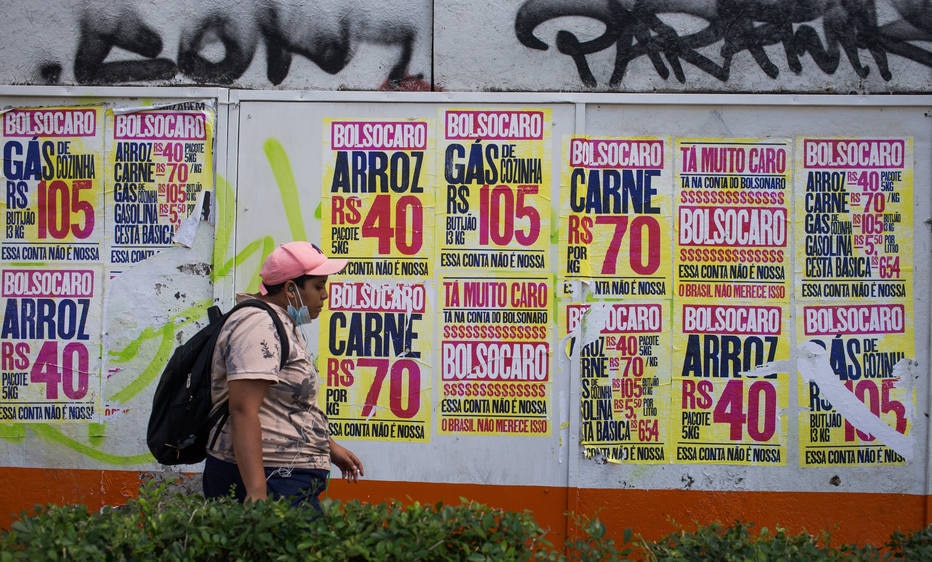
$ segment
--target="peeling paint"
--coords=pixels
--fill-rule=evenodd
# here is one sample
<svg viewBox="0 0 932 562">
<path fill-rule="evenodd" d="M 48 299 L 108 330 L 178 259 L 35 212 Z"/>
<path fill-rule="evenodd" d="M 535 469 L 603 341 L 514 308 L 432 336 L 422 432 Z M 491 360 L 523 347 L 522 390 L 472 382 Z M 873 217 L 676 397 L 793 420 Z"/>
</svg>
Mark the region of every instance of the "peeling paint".
<svg viewBox="0 0 932 562">
<path fill-rule="evenodd" d="M 174 243 L 191 249 L 194 242 L 198 227 L 204 218 L 204 208 L 205 200 L 209 200 L 211 191 L 203 190 L 199 192 L 194 209 L 186 219 L 184 219 L 176 230 L 172 239 Z"/>
<path fill-rule="evenodd" d="M 199 262 L 197 263 L 181 264 L 176 268 L 179 272 L 187 274 L 205 277 L 209 276 L 212 269 L 211 263 Z"/>
</svg>

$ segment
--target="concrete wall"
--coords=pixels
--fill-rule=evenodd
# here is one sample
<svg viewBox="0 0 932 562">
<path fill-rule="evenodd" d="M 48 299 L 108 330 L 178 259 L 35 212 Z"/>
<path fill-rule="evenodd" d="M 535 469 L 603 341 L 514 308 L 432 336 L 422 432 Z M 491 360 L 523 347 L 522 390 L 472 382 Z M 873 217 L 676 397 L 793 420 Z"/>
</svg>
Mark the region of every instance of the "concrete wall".
<svg viewBox="0 0 932 562">
<path fill-rule="evenodd" d="M 151 394 L 166 355 L 197 326 L 211 301 L 227 305 L 235 289 L 255 289 L 258 265 L 278 240 L 306 237 L 355 260 L 382 253 L 400 269 L 403 255 L 368 242 L 341 245 L 336 200 L 337 152 L 331 133 L 335 122 L 415 122 L 428 132 L 421 177 L 437 191 L 418 196 L 432 221 L 420 234 L 427 273 L 385 276 L 394 291 L 419 286 L 429 298 L 413 329 L 418 362 L 401 362 L 399 377 L 419 374 L 419 402 L 378 403 L 374 420 L 388 427 L 421 426 L 427 434 L 342 436 L 367 459 L 367 480 L 353 489 L 334 480 L 331 496 L 456 502 L 462 496 L 513 509 L 530 508 L 561 537 L 567 510 L 600 514 L 617 537 L 625 526 L 655 537 L 679 523 L 746 518 L 763 525 L 835 532 L 839 540 L 881 542 L 893 528 L 916 528 L 929 523 L 929 301 L 930 134 L 928 96 L 843 96 L 839 94 L 927 93 L 932 84 L 927 2 L 802 3 L 734 2 L 496 2 L 480 7 L 468 1 L 367 3 L 205 2 L 201 4 L 75 1 L 48 6 L 16 0 L 5 6 L 0 99 L 4 108 L 75 107 L 97 110 L 100 139 L 72 143 L 72 153 L 95 155 L 92 208 L 100 219 L 90 236 L 106 251 L 101 261 L 76 265 L 93 272 L 95 287 L 86 312 L 88 343 L 69 348 L 75 361 L 87 350 L 88 377 L 75 373 L 61 393 L 77 396 L 86 379 L 94 415 L 85 420 L 0 419 L 0 472 L 8 485 L 0 495 L 0 517 L 49 501 L 115 504 L 134 494 L 141 474 L 174 474 L 150 462 L 143 438 Z M 754 400 L 776 400 L 750 436 L 729 433 L 738 423 L 725 379 L 712 379 L 719 420 L 701 430 L 712 454 L 727 446 L 767 446 L 780 459 L 700 459 L 691 433 L 703 426 L 685 412 L 715 413 L 715 406 L 686 408 L 693 377 L 711 376 L 716 354 L 693 344 L 684 314 L 718 302 L 754 307 L 753 299 L 709 299 L 678 287 L 715 284 L 684 269 L 681 207 L 689 207 L 689 146 L 783 149 L 791 164 L 774 175 L 786 180 L 786 255 L 781 263 L 784 294 L 763 299 L 782 316 L 772 356 L 755 356 L 733 379 L 766 375 Z M 447 288 L 476 276 L 487 282 L 544 283 L 549 295 L 543 310 L 549 361 L 543 426 L 525 435 L 467 429 L 450 410 L 465 403 L 444 387 L 443 349 L 459 324 Z M 888 204 L 889 263 L 898 256 L 903 292 L 893 297 L 813 297 L 801 288 L 823 281 L 806 259 L 846 249 L 807 248 L 807 218 L 838 213 L 804 207 L 808 176 L 822 168 L 804 158 L 807 139 L 891 140 L 909 148 Z M 545 267 L 499 270 L 440 265 L 443 257 L 481 246 L 467 222 L 448 227 L 453 208 L 478 210 L 482 180 L 449 177 L 444 156 L 468 144 L 445 127 L 459 111 L 544 114 L 545 132 L 538 140 L 478 139 L 487 145 L 515 144 L 525 165 L 540 164 L 537 230 L 517 220 L 512 226 L 538 235 L 527 249 L 547 257 Z M 633 257 L 660 256 L 660 294 L 636 297 L 623 284 L 644 274 L 622 270 L 614 280 L 596 271 L 613 233 L 583 244 L 571 226 L 600 213 L 593 200 L 580 211 L 567 199 L 572 177 L 571 140 L 648 140 L 662 147 L 655 206 L 639 224 L 660 227 L 648 253 Z M 188 193 L 207 207 L 185 207 L 174 242 L 150 244 L 146 257 L 134 251 L 115 217 L 119 134 L 110 119 L 160 110 L 206 116 L 212 123 L 203 153 L 190 153 L 202 174 Z M 626 355 L 604 350 L 612 307 L 631 303 L 661 309 L 665 324 L 638 354 L 656 380 L 658 412 L 644 413 L 632 436 L 618 435 L 624 407 L 597 403 L 591 392 L 622 377 L 594 372 Z M 353 318 L 351 307 L 324 318 L 308 335 L 318 346 L 324 383 L 339 391 L 339 370 L 328 371 L 330 360 L 351 361 L 360 384 L 327 400 L 342 431 L 359 430 L 374 374 L 359 370 L 359 356 L 331 344 L 352 338 L 336 318 Z M 814 335 L 802 320 L 825 304 L 863 306 L 873 302 L 907 312 L 906 330 Z M 68 328 L 56 336 L 23 333 L 25 313 L 6 304 L 24 297 L 4 291 L 4 374 L 29 373 L 46 342 L 69 343 Z M 34 225 L 21 237 L 8 211 L 36 207 L 37 177 L 4 199 L 4 249 L 38 242 Z M 881 355 L 888 360 L 879 379 L 860 386 L 847 368 Z M 56 259 L 3 258 L 4 270 L 58 270 Z M 624 458 L 658 438 L 664 439 L 664 458 Z M 24 133 L 5 131 L 4 145 L 30 146 Z M 20 385 L 13 377 L 3 384 L 27 395 L 48 384 Z M 346 90 L 433 90 L 447 93 L 365 93 Z M 585 325 L 571 322 L 582 305 L 593 310 Z M 373 279 L 360 269 L 340 287 Z M 7 394 L 0 406 L 19 408 L 22 397 Z M 819 461 L 818 449 L 833 447 L 834 461 Z M 847 425 L 819 428 L 841 412 Z M 513 252 L 502 239 L 494 247 L 502 256 Z M 837 96 L 783 96 L 778 93 L 829 93 Z M 81 245 L 70 234 L 60 233 L 63 245 Z M 827 356 L 808 346 L 817 339 L 829 351 Z M 754 369 L 765 361 L 778 375 Z M 871 175 L 867 164 L 850 179 Z M 595 289 L 609 279 L 617 289 Z"/>
</svg>

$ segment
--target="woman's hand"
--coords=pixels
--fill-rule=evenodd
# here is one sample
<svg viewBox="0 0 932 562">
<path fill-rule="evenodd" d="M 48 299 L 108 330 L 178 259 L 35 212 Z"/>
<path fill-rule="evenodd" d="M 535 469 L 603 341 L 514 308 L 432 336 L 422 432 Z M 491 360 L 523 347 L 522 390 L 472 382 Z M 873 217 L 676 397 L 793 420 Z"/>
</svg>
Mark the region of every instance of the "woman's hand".
<svg viewBox="0 0 932 562">
<path fill-rule="evenodd" d="M 338 444 L 332 439 L 330 439 L 330 457 L 333 464 L 340 468 L 343 476 L 348 482 L 356 483 L 364 473 L 363 465 L 357 456 L 349 450 Z"/>
</svg>

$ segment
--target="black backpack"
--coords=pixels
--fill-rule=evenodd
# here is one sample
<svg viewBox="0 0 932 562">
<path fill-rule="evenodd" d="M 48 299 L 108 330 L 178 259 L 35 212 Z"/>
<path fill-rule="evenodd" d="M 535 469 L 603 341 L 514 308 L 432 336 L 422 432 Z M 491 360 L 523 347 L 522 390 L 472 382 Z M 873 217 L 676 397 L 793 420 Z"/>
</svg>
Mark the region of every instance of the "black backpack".
<svg viewBox="0 0 932 562">
<path fill-rule="evenodd" d="M 241 302 L 224 315 L 216 305 L 208 309 L 209 324 L 200 330 L 184 343 L 176 348 L 163 371 L 154 395 L 147 431 L 147 444 L 156 461 L 164 465 L 192 464 L 205 460 L 208 437 L 212 428 L 219 423 L 216 433 L 218 436 L 228 416 L 228 402 L 222 402 L 211 415 L 213 405 L 211 399 L 211 368 L 213 352 L 221 328 L 233 312 L 244 307 L 263 307 L 273 319 L 282 348 L 280 368 L 283 368 L 290 352 L 288 336 L 278 315 L 271 306 L 260 300 L 254 299 Z"/>
</svg>

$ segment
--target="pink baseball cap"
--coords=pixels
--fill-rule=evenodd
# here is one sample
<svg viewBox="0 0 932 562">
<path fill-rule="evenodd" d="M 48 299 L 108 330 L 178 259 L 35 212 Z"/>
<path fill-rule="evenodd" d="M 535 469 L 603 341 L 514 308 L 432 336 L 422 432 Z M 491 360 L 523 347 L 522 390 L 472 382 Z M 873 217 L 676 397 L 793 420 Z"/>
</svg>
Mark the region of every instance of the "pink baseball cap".
<svg viewBox="0 0 932 562">
<path fill-rule="evenodd" d="M 266 286 L 275 286 L 304 275 L 328 275 L 338 273 L 349 263 L 347 259 L 330 259 L 315 245 L 305 241 L 295 241 L 282 244 L 271 253 L 263 263 L 260 273 L 261 280 L 260 293 L 267 294 Z"/>
</svg>

